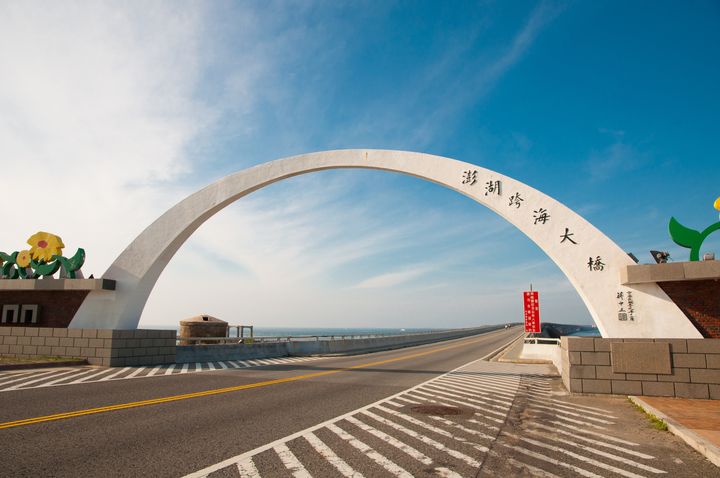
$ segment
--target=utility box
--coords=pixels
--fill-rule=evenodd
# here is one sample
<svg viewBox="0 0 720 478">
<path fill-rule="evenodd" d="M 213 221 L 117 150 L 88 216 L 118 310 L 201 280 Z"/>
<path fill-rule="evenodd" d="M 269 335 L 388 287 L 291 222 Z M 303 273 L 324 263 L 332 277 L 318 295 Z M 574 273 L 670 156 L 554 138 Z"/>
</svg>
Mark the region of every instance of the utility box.
<svg viewBox="0 0 720 478">
<path fill-rule="evenodd" d="M 211 337 L 227 337 L 228 327 L 228 323 L 220 319 L 207 315 L 201 315 L 180 321 L 180 328 L 178 337 L 180 340 L 179 345 L 212 344 L 219 343 L 216 341 L 198 341 L 182 340 L 186 338 Z"/>
</svg>

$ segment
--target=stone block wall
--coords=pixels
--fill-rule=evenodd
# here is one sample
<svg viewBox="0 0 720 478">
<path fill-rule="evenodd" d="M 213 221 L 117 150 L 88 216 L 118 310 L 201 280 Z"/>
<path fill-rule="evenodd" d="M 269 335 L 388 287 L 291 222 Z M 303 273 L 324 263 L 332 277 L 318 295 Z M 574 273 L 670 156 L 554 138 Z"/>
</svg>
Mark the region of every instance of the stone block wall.
<svg viewBox="0 0 720 478">
<path fill-rule="evenodd" d="M 42 356 L 50 356 L 84 358 L 91 364 L 109 366 L 150 365 L 175 362 L 175 350 L 176 330 L 123 330 L 77 329 L 41 327 L 0 327 L 0 355 L 15 357 L 30 358 Z"/>
<path fill-rule="evenodd" d="M 562 337 L 562 379 L 567 389 L 574 393 L 657 396 L 708 399 L 720 399 L 720 340 L 714 339 L 613 339 L 574 337 Z"/>
</svg>

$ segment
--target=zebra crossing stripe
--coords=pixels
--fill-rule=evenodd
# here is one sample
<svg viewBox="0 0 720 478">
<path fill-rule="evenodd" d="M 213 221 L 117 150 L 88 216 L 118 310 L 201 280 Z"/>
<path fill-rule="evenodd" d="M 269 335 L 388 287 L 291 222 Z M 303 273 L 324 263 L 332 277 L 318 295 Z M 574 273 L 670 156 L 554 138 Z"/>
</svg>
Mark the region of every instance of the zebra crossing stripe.
<svg viewBox="0 0 720 478">
<path fill-rule="evenodd" d="M 28 378 L 27 376 L 23 376 L 23 377 L 7 381 L 0 385 L 5 385 L 27 379 Z M 57 370 L 52 370 L 44 372 L 43 372 L 36 375 L 34 376 L 46 375 L 54 373 L 57 373 Z"/>
<path fill-rule="evenodd" d="M 106 370 L 101 370 L 96 373 L 88 375 L 82 378 L 68 382 L 72 384 L 81 383 L 91 378 L 97 377 L 106 373 L 109 371 L 112 371 L 112 369 L 104 369 Z"/>
<path fill-rule="evenodd" d="M 594 431 L 581 428 L 566 424 L 562 422 L 555 421 L 551 421 L 550 423 L 567 428 L 574 430 L 581 433 L 594 435 L 602 438 L 606 440 L 614 441 L 620 443 L 631 446 L 639 446 L 640 444 L 633 442 L 617 438 L 609 435 Z"/>
<path fill-rule="evenodd" d="M 361 421 L 354 417 L 348 417 L 346 420 L 389 444 L 399 449 L 418 461 L 423 464 L 428 465 L 432 464 L 432 459 L 428 457 L 419 451 L 407 444 Z"/>
<path fill-rule="evenodd" d="M 354 437 L 334 424 L 329 424 L 327 428 L 361 452 L 366 456 L 384 468 L 393 475 L 400 478 L 413 478 L 413 476 L 404 469 L 376 451 L 368 445 Z"/>
<path fill-rule="evenodd" d="M 556 400 L 549 399 L 545 398 L 543 399 L 530 397 L 528 401 L 542 404 L 551 403 L 555 407 L 563 409 L 572 410 L 578 410 L 574 406 L 568 405 Z M 608 418 L 617 419 L 617 417 L 609 414 L 609 412 L 601 413 L 590 411 L 584 411 L 584 413 L 591 415 L 595 415 Z"/>
<path fill-rule="evenodd" d="M 507 432 L 503 434 L 517 440 L 524 441 L 533 445 L 570 456 L 578 460 L 603 469 L 619 474 L 628 478 L 645 478 L 641 475 L 625 470 L 616 467 L 576 453 L 563 448 L 541 442 L 527 437 L 515 435 Z"/>
<path fill-rule="evenodd" d="M 285 444 L 280 444 L 274 447 L 274 450 L 285 466 L 292 474 L 296 478 L 312 478 L 312 477 L 302 464 L 292 452 Z"/>
<path fill-rule="evenodd" d="M 302 436 L 321 456 L 322 456 L 346 478 L 365 478 L 361 473 L 356 471 L 337 455 L 333 451 L 332 449 L 319 439 L 316 435 L 310 432 Z"/>
<path fill-rule="evenodd" d="M 98 381 L 103 382 L 107 380 L 111 380 L 115 377 L 124 373 L 131 369 L 133 367 L 126 367 L 119 370 L 113 374 L 102 378 Z"/>
<path fill-rule="evenodd" d="M 134 377 L 138 375 L 143 371 L 145 370 L 145 367 L 140 367 L 128 375 L 122 378 L 127 379 L 129 379 Z"/>
<path fill-rule="evenodd" d="M 168 375 L 172 374 L 176 366 L 176 364 L 171 364 L 166 370 L 164 374 L 164 375 Z"/>
<path fill-rule="evenodd" d="M 16 390 L 26 386 L 30 384 L 36 383 L 47 379 L 49 377 L 43 376 L 44 377 L 36 378 L 33 380 L 22 382 L 16 385 L 7 388 L 4 390 Z M 73 369 L 68 371 L 60 372 L 55 375 L 51 376 L 53 378 L 61 376 L 66 376 L 70 373 L 73 373 Z M 63 377 L 66 378 L 68 377 Z"/>
<path fill-rule="evenodd" d="M 146 376 L 146 377 L 150 377 L 153 376 L 158 373 L 158 371 L 164 366 L 160 365 L 158 365 L 152 369 Z"/>
<path fill-rule="evenodd" d="M 558 433 L 596 445 L 611 449 L 640 458 L 647 459 L 654 459 L 654 456 L 632 450 L 599 440 L 595 440 L 578 434 L 571 433 L 558 427 L 553 428 L 537 423 L 536 423 L 531 425 L 537 429 L 542 429 L 552 433 Z"/>
<path fill-rule="evenodd" d="M 471 399 L 475 397 L 473 400 L 478 400 L 487 403 L 486 406 L 505 411 L 510 410 L 511 403 L 505 402 L 500 402 L 504 405 L 496 405 L 497 401 L 484 395 L 478 396 L 477 392 L 463 390 L 453 387 L 446 386 L 442 387 L 431 384 L 422 388 L 425 390 L 429 390 L 434 392 L 450 394 L 460 398 Z"/>
<path fill-rule="evenodd" d="M 261 477 L 251 458 L 247 460 L 242 462 L 237 463 L 237 468 L 241 478 L 261 478 Z"/>
<path fill-rule="evenodd" d="M 464 387 L 467 391 L 482 395 L 488 400 L 510 406 L 515 395 L 504 394 L 500 394 L 495 390 L 489 387 L 482 387 L 463 384 Z M 460 384 L 453 382 L 448 383 L 446 382 L 436 382 L 433 386 L 455 389 L 459 388 Z"/>
<path fill-rule="evenodd" d="M 504 446 L 539 460 L 548 462 L 556 466 L 562 467 L 570 469 L 576 473 L 587 478 L 604 478 L 592 472 L 568 463 L 554 459 L 519 446 L 503 443 Z"/>
<path fill-rule="evenodd" d="M 433 394 L 418 390 L 415 390 L 411 396 L 421 395 L 425 395 L 436 398 L 441 398 L 441 399 L 457 403 L 476 409 L 481 410 L 485 413 L 489 413 L 504 418 L 506 414 L 494 410 L 490 410 L 484 407 L 482 402 L 472 401 L 477 403 L 472 403 L 469 401 L 460 400 L 449 394 Z M 504 421 L 497 418 L 489 417 L 485 415 L 486 418 L 501 423 Z"/>
<path fill-rule="evenodd" d="M 362 413 L 370 417 L 379 422 L 389 426 L 423 442 L 460 460 L 471 466 L 479 467 L 480 463 L 472 458 L 456 450 L 452 449 L 433 439 L 397 423 L 391 420 L 387 419 L 365 409 Z M 439 433 L 444 431 L 431 428 L 432 429 L 445 437 L 447 432 Z M 481 451 L 488 451 L 487 447 L 474 446 Z"/>
<path fill-rule="evenodd" d="M 533 408 L 537 408 L 549 410 L 563 415 L 568 415 L 574 417 L 578 417 L 595 422 L 600 423 L 611 425 L 615 423 L 614 422 L 594 417 L 592 417 L 564 410 L 560 410 L 556 408 L 550 407 L 545 405 L 541 405 L 536 403 L 532 405 Z"/>
<path fill-rule="evenodd" d="M 613 460 L 620 462 L 624 464 L 657 474 L 665 474 L 666 472 L 623 457 L 596 449 L 573 441 L 555 437 L 549 438 L 547 435 L 536 430 L 528 430 L 529 433 L 542 436 L 547 439 L 573 446 L 582 450 Z"/>
<path fill-rule="evenodd" d="M 189 368 L 189 363 L 184 363 L 180 371 L 181 374 L 184 374 L 188 372 Z"/>
</svg>

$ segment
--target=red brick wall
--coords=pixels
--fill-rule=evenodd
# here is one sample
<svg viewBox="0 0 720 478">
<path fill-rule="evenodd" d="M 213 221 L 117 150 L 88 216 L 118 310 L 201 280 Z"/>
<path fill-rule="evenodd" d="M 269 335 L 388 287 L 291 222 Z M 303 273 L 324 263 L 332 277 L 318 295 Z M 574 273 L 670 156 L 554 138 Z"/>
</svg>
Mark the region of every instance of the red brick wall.
<svg viewBox="0 0 720 478">
<path fill-rule="evenodd" d="M 693 281 L 681 281 L 659 282 L 658 284 L 679 307 L 702 334 L 705 338 L 720 338 L 720 281 L 714 280 L 697 280 Z"/>
<path fill-rule="evenodd" d="M 24 323 L 0 323 L 0 326 L 53 327 L 66 328 L 90 291 L 84 290 L 78 291 L 72 290 L 50 291 L 40 291 L 36 290 L 20 291 L 0 291 L 0 312 L 3 305 L 31 305 L 35 304 L 39 306 L 38 311 L 37 322 L 33 324 Z"/>
</svg>

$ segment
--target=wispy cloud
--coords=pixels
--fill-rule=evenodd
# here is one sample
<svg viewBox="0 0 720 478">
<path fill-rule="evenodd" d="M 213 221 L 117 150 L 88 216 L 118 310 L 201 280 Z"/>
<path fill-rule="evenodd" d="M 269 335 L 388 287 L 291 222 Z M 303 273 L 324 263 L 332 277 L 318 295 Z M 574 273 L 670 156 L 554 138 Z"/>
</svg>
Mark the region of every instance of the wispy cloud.
<svg viewBox="0 0 720 478">
<path fill-rule="evenodd" d="M 615 141 L 604 149 L 591 152 L 590 156 L 586 164 L 586 169 L 589 173 L 592 180 L 597 181 L 601 181 L 606 180 L 618 174 L 631 172 L 640 168 L 647 160 L 647 156 L 632 146 L 619 139 Z"/>
<path fill-rule="evenodd" d="M 365 279 L 353 287 L 361 289 L 365 288 L 393 287 L 410 281 L 430 271 L 431 269 L 424 267 L 421 267 L 403 271 L 385 273 Z"/>
</svg>

